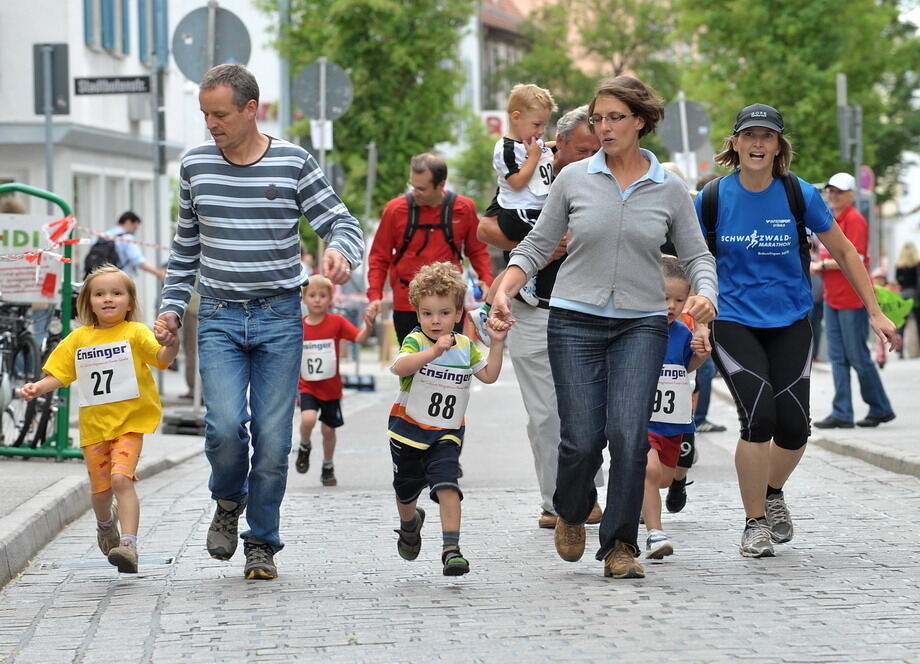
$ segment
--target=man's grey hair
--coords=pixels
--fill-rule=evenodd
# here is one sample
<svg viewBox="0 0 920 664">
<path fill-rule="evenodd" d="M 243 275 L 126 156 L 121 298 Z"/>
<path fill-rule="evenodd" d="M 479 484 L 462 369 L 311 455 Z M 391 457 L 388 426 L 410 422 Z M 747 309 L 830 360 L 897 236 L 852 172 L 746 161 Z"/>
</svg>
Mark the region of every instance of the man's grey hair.
<svg viewBox="0 0 920 664">
<path fill-rule="evenodd" d="M 588 105 L 583 105 L 571 110 L 566 113 L 557 121 L 556 130 L 556 136 L 565 140 L 569 139 L 573 131 L 581 124 L 587 124 L 588 118 Z"/>
<path fill-rule="evenodd" d="M 244 66 L 240 64 L 231 63 L 218 65 L 210 69 L 205 75 L 200 84 L 200 90 L 210 90 L 222 85 L 228 85 L 233 91 L 233 102 L 240 110 L 252 99 L 259 103 L 259 86 L 253 74 Z"/>
</svg>

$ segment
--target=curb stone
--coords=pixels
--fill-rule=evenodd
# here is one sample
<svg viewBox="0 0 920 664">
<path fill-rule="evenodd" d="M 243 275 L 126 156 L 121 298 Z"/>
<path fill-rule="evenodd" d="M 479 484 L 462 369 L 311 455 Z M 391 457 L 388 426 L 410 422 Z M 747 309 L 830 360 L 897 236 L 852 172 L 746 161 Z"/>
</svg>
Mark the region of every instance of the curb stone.
<svg viewBox="0 0 920 664">
<path fill-rule="evenodd" d="M 90 509 L 89 482 L 86 477 L 64 477 L 19 506 L 8 515 L 0 519 L 0 587 L 4 586 L 27 566 L 34 555 L 51 541 L 70 523 Z M 176 466 L 202 453 L 203 449 L 197 446 L 186 453 L 161 458 L 147 464 L 141 463 L 136 473 L 138 479 L 145 479 Z"/>
</svg>

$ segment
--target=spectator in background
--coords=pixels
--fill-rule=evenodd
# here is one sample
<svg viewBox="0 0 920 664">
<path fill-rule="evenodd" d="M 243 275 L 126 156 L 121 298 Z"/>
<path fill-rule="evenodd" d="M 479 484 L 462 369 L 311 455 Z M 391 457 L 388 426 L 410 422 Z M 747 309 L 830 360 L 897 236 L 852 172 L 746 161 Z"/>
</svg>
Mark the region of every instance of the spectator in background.
<svg viewBox="0 0 920 664">
<path fill-rule="evenodd" d="M 902 247 L 895 265 L 895 278 L 900 289 L 902 297 L 914 300 L 914 307 L 910 317 L 905 321 L 905 325 L 900 328 L 899 332 L 903 338 L 907 327 L 913 318 L 913 324 L 920 329 L 920 290 L 918 290 L 918 281 L 920 281 L 920 256 L 914 242 L 906 242 Z M 905 350 L 903 345 L 898 355 L 903 359 Z"/>
<path fill-rule="evenodd" d="M 147 262 L 139 245 L 133 242 L 120 242 L 116 241 L 115 245 L 118 256 L 120 269 L 133 278 L 137 276 L 137 270 L 139 269 L 152 274 L 162 281 L 165 277 L 166 271 L 158 268 Z M 126 238 L 135 241 L 135 234 L 141 223 L 141 219 L 133 211 L 126 211 L 121 216 L 116 225 L 106 231 L 107 235 Z"/>
<path fill-rule="evenodd" d="M 850 369 L 856 370 L 861 396 L 870 407 L 866 417 L 855 424 L 861 427 L 874 427 L 894 419 L 895 415 L 869 351 L 866 341 L 869 331 L 869 315 L 860 297 L 831 253 L 822 245 L 819 262 L 811 263 L 811 273 L 820 273 L 824 281 L 824 314 L 829 358 L 831 362 L 835 391 L 830 416 L 814 423 L 817 428 L 852 428 L 854 420 Z M 841 172 L 832 176 L 825 187 L 831 210 L 844 236 L 853 244 L 863 265 L 869 267 L 868 223 L 854 205 L 855 178 L 851 174 Z M 875 303 L 874 289 L 870 295 Z"/>
<path fill-rule="evenodd" d="M 812 272 L 810 278 L 813 305 L 809 318 L 813 334 L 813 361 L 819 361 L 820 344 L 822 335 L 823 325 L 824 291 L 824 286 L 823 279 L 820 274 Z M 812 237 L 810 250 L 812 262 L 820 261 L 820 251 L 819 244 L 816 238 Z"/>
</svg>

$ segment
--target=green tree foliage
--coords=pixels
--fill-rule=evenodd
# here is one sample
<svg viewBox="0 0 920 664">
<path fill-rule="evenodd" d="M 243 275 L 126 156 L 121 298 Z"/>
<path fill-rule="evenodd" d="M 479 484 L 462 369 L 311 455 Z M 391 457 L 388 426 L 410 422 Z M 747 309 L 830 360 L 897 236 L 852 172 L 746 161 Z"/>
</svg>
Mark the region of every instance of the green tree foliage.
<svg viewBox="0 0 920 664">
<path fill-rule="evenodd" d="M 352 211 L 359 214 L 364 210 L 364 182 L 367 166 L 367 143 L 375 140 L 378 151 L 378 176 L 372 201 L 375 212 L 388 200 L 405 190 L 411 156 L 432 149 L 436 143 L 452 140 L 460 117 L 456 101 L 465 79 L 459 60 L 459 41 L 474 9 L 474 0 L 412 0 L 291 0 L 291 32 L 279 36 L 278 49 L 289 57 L 293 74 L 323 55 L 349 72 L 354 86 L 354 100 L 348 112 L 335 122 L 335 148 L 328 157 L 342 163 L 348 176 L 343 198 Z M 307 120 L 293 124 L 292 130 L 302 134 L 310 133 Z M 264 9 L 277 12 L 278 0 L 259 0 Z"/>
<path fill-rule="evenodd" d="M 467 146 L 466 150 L 452 160 L 450 164 L 449 177 L 451 188 L 473 199 L 480 211 L 484 211 L 488 206 L 495 192 L 496 186 L 496 176 L 491 166 L 494 147 L 497 137 L 489 132 L 480 117 L 470 114 L 465 121 L 463 143 Z"/>
<path fill-rule="evenodd" d="M 665 0 L 562 0 L 557 3 L 540 5 L 520 27 L 530 46 L 530 51 L 521 60 L 508 66 L 501 74 L 504 79 L 513 82 L 535 82 L 549 89 L 553 93 L 562 112 L 589 101 L 600 78 L 628 73 L 648 82 L 666 99 L 675 96 L 680 75 L 673 62 L 669 43 L 677 22 L 671 3 Z"/>
<path fill-rule="evenodd" d="M 849 104 L 863 106 L 865 160 L 888 186 L 898 178 L 903 150 L 917 149 L 920 136 L 920 117 L 912 101 L 920 64 L 920 44 L 914 26 L 901 22 L 896 0 L 851 0 L 844 5 L 828 0 L 788 3 L 742 0 L 712 0 L 702 3 L 691 0 L 679 0 L 676 6 L 681 14 L 681 35 L 691 44 L 693 58 L 686 63 L 685 82 L 689 97 L 706 105 L 714 121 L 713 137 L 728 136 L 737 110 L 755 101 L 773 105 L 782 112 L 797 156 L 792 167 L 804 178 L 819 182 L 839 170 L 852 170 L 852 164 L 841 162 L 839 154 L 835 82 L 838 71 L 848 75 Z"/>
</svg>

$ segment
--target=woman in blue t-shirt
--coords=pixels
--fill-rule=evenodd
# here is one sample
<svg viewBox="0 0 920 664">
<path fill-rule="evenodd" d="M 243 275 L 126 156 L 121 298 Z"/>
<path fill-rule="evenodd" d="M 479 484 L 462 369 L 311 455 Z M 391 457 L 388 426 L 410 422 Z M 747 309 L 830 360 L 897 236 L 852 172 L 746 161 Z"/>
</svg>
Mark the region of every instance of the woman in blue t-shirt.
<svg viewBox="0 0 920 664">
<path fill-rule="evenodd" d="M 719 283 L 718 316 L 712 325 L 713 358 L 732 393 L 739 415 L 741 433 L 734 458 L 747 519 L 739 550 L 746 557 L 774 556 L 773 543 L 789 542 L 793 535 L 793 526 L 781 489 L 801 459 L 810 432 L 809 387 L 813 337 L 808 318 L 812 305 L 810 279 L 800 259 L 798 227 L 783 184 L 793 155 L 779 110 L 763 104 L 753 104 L 738 112 L 733 132 L 714 161 L 735 171 L 719 181 L 714 245 Z M 874 332 L 883 340 L 895 345 L 896 329 L 879 309 L 866 269 L 853 246 L 841 231 L 817 189 L 798 178 L 804 201 L 804 223 L 826 246 L 866 306 Z M 702 196 L 696 198 L 697 213 L 702 219 Z"/>
</svg>

